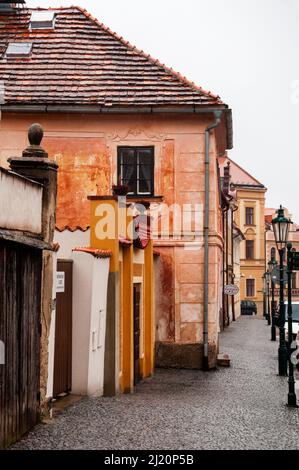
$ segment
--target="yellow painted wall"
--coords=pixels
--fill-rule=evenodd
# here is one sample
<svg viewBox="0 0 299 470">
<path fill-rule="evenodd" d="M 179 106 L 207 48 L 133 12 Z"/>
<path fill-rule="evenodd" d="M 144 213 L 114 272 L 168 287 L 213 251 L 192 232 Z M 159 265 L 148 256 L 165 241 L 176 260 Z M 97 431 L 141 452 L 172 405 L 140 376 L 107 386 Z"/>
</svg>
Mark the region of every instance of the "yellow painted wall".
<svg viewBox="0 0 299 470">
<path fill-rule="evenodd" d="M 110 266 L 110 272 L 119 272 L 119 296 L 120 300 L 119 315 L 119 348 L 117 352 L 119 359 L 119 370 L 120 390 L 125 393 L 131 392 L 134 387 L 134 337 L 133 288 L 134 280 L 140 282 L 141 286 L 140 337 L 140 370 L 142 379 L 152 375 L 154 366 L 154 318 L 153 307 L 154 303 L 153 296 L 153 244 L 152 239 L 144 251 L 133 247 L 133 244 L 126 245 L 119 243 L 119 234 L 124 238 L 132 239 L 132 234 L 127 227 L 132 228 L 132 217 L 126 210 L 124 215 L 117 200 L 113 196 L 109 198 L 99 196 L 91 199 L 91 247 L 100 249 L 111 250 L 112 254 Z M 109 237 L 103 239 L 102 233 L 108 233 Z M 125 220 L 124 224 L 119 220 Z"/>
<path fill-rule="evenodd" d="M 265 222 L 264 218 L 265 202 L 265 195 L 266 189 L 254 188 L 247 189 L 239 188 L 237 190 L 238 209 L 235 215 L 236 222 L 245 236 L 247 240 L 254 240 L 254 259 L 246 259 L 246 241 L 240 244 L 240 250 L 241 273 L 240 288 L 240 296 L 241 300 L 251 300 L 257 302 L 259 313 L 262 313 L 263 291 L 263 284 L 262 277 L 265 270 Z M 246 292 L 246 279 L 255 279 L 255 295 L 252 297 L 247 297 Z M 246 207 L 254 207 L 254 225 L 246 225 Z"/>
</svg>

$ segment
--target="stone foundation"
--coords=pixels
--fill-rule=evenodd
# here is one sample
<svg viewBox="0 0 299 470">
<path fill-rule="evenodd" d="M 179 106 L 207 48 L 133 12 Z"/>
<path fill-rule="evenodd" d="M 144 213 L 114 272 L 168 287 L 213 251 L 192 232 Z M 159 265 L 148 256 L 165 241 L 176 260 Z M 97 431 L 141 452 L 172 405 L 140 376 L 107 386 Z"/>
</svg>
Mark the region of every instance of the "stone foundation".
<svg viewBox="0 0 299 470">
<path fill-rule="evenodd" d="M 155 353 L 155 367 L 160 368 L 194 369 L 203 369 L 203 343 L 185 343 L 163 342 L 156 342 Z M 214 343 L 209 343 L 209 368 L 216 368 L 217 364 L 217 345 Z"/>
</svg>

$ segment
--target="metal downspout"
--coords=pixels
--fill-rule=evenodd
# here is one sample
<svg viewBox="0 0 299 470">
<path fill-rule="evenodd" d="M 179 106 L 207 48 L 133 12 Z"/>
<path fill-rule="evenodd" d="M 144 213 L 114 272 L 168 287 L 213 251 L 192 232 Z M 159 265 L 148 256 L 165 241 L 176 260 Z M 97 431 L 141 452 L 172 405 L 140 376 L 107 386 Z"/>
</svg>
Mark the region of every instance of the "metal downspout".
<svg viewBox="0 0 299 470">
<path fill-rule="evenodd" d="M 206 128 L 205 133 L 205 192 L 204 215 L 204 314 L 203 337 L 204 348 L 203 355 L 203 370 L 207 371 L 209 370 L 208 351 L 208 313 L 209 287 L 208 283 L 209 271 L 209 216 L 210 200 L 209 196 L 210 190 L 210 160 L 209 156 L 210 146 L 210 131 L 216 128 L 220 124 L 222 111 L 214 111 L 215 123 Z"/>
<path fill-rule="evenodd" d="M 234 264 L 235 260 L 234 253 L 234 214 L 238 209 L 238 207 L 235 207 L 232 211 L 231 230 L 232 239 L 231 240 L 231 250 L 232 256 L 231 260 L 232 264 L 232 284 L 235 284 L 235 277 Z M 236 321 L 235 310 L 235 296 L 232 296 L 232 320 L 235 321 Z"/>
</svg>

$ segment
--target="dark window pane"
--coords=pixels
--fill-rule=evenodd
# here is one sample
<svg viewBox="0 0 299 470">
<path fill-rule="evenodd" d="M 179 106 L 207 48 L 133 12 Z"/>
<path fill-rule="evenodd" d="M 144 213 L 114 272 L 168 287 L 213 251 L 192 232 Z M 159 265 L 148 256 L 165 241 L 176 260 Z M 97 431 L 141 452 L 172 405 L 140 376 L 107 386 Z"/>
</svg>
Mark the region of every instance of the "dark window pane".
<svg viewBox="0 0 299 470">
<path fill-rule="evenodd" d="M 122 149 L 121 154 L 122 160 L 122 164 L 124 165 L 133 164 L 134 166 L 135 162 L 134 149 Z"/>
<path fill-rule="evenodd" d="M 246 209 L 246 225 L 253 225 L 254 223 L 254 208 L 248 207 Z"/>
<path fill-rule="evenodd" d="M 151 149 L 138 149 L 139 164 L 144 165 L 149 165 L 151 166 L 153 162 L 153 154 Z"/>
<path fill-rule="evenodd" d="M 254 241 L 252 240 L 246 240 L 246 259 L 253 259 L 254 257 Z"/>
<path fill-rule="evenodd" d="M 141 179 L 140 181 L 139 179 L 139 192 L 142 193 L 151 193 L 151 181 L 149 180 L 145 180 Z"/>
<path fill-rule="evenodd" d="M 140 194 L 154 194 L 154 148 L 126 147 L 118 147 L 118 177 L 122 184 L 127 184 L 130 188 L 130 192 L 137 195 Z"/>
<path fill-rule="evenodd" d="M 247 279 L 246 282 L 246 296 L 249 297 L 254 297 L 255 293 L 255 280 L 253 279 Z"/>
</svg>

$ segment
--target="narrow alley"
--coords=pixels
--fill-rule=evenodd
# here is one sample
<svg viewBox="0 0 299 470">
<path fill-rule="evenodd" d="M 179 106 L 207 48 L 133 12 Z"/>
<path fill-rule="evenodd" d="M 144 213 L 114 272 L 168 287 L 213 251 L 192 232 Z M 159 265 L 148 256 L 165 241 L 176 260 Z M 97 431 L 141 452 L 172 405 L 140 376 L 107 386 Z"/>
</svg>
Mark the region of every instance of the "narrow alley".
<svg viewBox="0 0 299 470">
<path fill-rule="evenodd" d="M 230 354 L 232 367 L 206 373 L 201 371 L 181 370 L 156 370 L 154 377 L 146 380 L 138 386 L 134 395 L 122 395 L 112 398 L 95 397 L 84 398 L 59 415 L 48 424 L 41 424 L 11 448 L 16 449 L 100 449 L 110 450 L 151 449 L 179 450 L 222 449 L 299 449 L 299 411 L 285 407 L 287 395 L 287 378 L 277 377 L 277 362 L 276 358 L 278 343 L 270 342 L 270 330 L 263 319 L 248 317 L 242 317 L 221 335 L 221 351 Z"/>
</svg>

